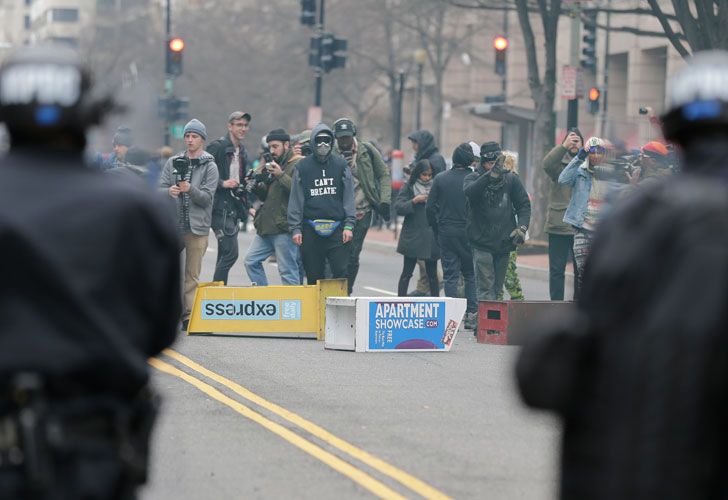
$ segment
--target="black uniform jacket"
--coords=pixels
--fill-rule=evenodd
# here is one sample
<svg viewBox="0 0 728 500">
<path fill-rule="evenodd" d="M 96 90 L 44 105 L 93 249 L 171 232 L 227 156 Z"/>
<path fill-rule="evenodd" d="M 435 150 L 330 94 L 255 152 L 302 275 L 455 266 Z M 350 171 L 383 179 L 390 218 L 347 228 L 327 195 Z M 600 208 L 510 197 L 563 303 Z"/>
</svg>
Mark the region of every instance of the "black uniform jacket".
<svg viewBox="0 0 728 500">
<path fill-rule="evenodd" d="M 147 359 L 173 343 L 180 311 L 179 246 L 174 224 L 158 196 L 135 179 L 114 178 L 83 166 L 81 155 L 25 153 L 12 153 L 0 161 L 0 362 L 0 381 L 8 381 L 11 374 L 21 371 L 37 371 L 46 376 L 51 394 L 105 392 L 125 396 L 134 394 L 148 379 Z"/>
</svg>

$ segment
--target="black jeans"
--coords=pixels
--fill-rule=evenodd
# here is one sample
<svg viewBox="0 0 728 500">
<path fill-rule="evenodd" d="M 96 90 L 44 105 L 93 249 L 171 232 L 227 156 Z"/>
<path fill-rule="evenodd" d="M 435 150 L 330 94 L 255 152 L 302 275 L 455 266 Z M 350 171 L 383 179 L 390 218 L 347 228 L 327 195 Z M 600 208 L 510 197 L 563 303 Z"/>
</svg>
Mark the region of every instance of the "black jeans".
<svg viewBox="0 0 728 500">
<path fill-rule="evenodd" d="M 359 258 L 363 247 L 363 243 L 371 225 L 372 217 L 372 212 L 370 211 L 365 214 L 363 218 L 357 221 L 353 230 L 353 238 L 350 245 L 350 251 L 348 265 L 348 290 L 350 296 L 357 276 L 359 268 Z"/>
<path fill-rule="evenodd" d="M 328 237 L 319 236 L 308 223 L 304 222 L 302 226 L 302 237 L 301 254 L 308 285 L 314 285 L 318 280 L 325 279 L 325 264 L 328 260 L 332 274 L 332 278 L 347 278 L 347 267 L 351 244 L 343 244 L 343 223 Z"/>
<path fill-rule="evenodd" d="M 562 235 L 549 233 L 549 247 L 548 251 L 549 259 L 549 288 L 551 300 L 564 300 L 565 294 L 565 270 L 569 257 L 574 263 L 574 271 L 576 274 L 576 266 L 573 257 L 573 235 Z"/>
<path fill-rule="evenodd" d="M 407 289 L 418 259 L 405 256 L 404 261 L 403 270 L 398 283 L 398 296 L 407 296 Z M 439 285 L 437 275 L 437 260 L 426 260 L 425 264 L 430 290 L 431 296 L 439 296 Z"/>
<path fill-rule="evenodd" d="M 459 297 L 458 289 L 461 273 L 464 281 L 464 294 L 467 301 L 467 312 L 477 312 L 477 304 L 472 251 L 465 230 L 457 231 L 441 231 L 439 235 L 439 244 L 442 262 L 444 281 L 444 289 L 446 297 Z"/>
<path fill-rule="evenodd" d="M 215 231 L 218 243 L 216 267 L 214 272 L 213 281 L 223 281 L 227 286 L 229 272 L 237 260 L 239 255 L 238 244 L 238 234 L 230 235 L 223 235 L 221 231 Z"/>
</svg>

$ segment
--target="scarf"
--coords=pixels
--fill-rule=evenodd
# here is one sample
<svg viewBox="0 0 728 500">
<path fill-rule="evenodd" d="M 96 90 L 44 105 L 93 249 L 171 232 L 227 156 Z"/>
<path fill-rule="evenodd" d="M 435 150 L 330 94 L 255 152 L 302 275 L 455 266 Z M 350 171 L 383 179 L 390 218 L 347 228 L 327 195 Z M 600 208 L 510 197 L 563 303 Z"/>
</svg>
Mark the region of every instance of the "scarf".
<svg viewBox="0 0 728 500">
<path fill-rule="evenodd" d="M 433 184 L 433 179 L 427 182 L 423 182 L 418 179 L 414 184 L 413 187 L 414 192 L 414 196 L 417 196 L 421 194 L 429 195 L 429 193 Z"/>
</svg>

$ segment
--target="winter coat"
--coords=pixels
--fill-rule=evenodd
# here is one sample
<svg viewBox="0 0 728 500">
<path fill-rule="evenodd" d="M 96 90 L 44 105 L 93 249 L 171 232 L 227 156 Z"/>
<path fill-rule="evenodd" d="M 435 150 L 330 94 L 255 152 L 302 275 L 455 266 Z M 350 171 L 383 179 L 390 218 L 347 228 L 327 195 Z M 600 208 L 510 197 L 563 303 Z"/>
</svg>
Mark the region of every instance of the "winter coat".
<svg viewBox="0 0 728 500">
<path fill-rule="evenodd" d="M 516 368 L 521 397 L 531 406 L 557 412 L 564 424 L 560 498 L 565 499 L 723 499 L 728 489 L 726 423 L 728 419 L 728 260 L 728 184 L 723 178 L 683 174 L 638 190 L 618 205 L 599 224 L 586 268 L 577 310 L 561 324 L 548 325 L 540 320 L 536 330 L 529 333 Z"/>
<path fill-rule="evenodd" d="M 231 178 L 230 165 L 233 157 L 234 147 L 229 135 L 225 135 L 207 145 L 205 150 L 213 156 L 219 173 L 219 178 L 213 203 L 213 212 L 212 229 L 223 229 L 226 212 L 243 221 L 247 220 L 248 199 L 246 195 L 237 190 L 235 196 L 233 188 L 223 188 L 223 182 Z M 247 168 L 249 160 L 246 148 L 241 144 L 240 148 L 241 162 L 239 169 L 239 177 L 240 183 L 244 187 Z"/>
<path fill-rule="evenodd" d="M 423 129 L 424 130 L 419 130 L 409 135 L 408 138 L 418 143 L 418 150 L 415 156 L 415 162 L 424 159 L 429 161 L 433 169 L 433 177 L 439 173 L 446 171 L 446 163 L 444 158 L 439 152 L 434 140 L 434 136 L 428 131 Z"/>
<path fill-rule="evenodd" d="M 113 179 L 84 165 L 81 155 L 43 151 L 38 147 L 32 151 L 22 152 L 12 151 L 0 160 L 0 247 L 3 257 L 0 263 L 5 284 L 0 290 L 0 415 L 4 415 L 5 386 L 14 372 L 36 372 L 47 375 L 47 401 L 54 402 L 53 396 L 95 394 L 129 397 L 136 395 L 149 379 L 148 358 L 155 356 L 175 340 L 180 311 L 179 241 L 174 224 L 159 196 L 138 178 L 122 176 Z M 38 186 L 53 186 L 48 196 L 38 196 Z"/>
<path fill-rule="evenodd" d="M 397 252 L 407 257 L 415 258 L 419 260 L 436 260 L 440 258 L 439 247 L 433 230 L 428 223 L 425 203 L 414 204 L 412 200 L 414 196 L 414 187 L 408 182 L 402 188 L 397 198 L 395 207 L 397 214 L 405 216 L 397 247 Z"/>
<path fill-rule="evenodd" d="M 284 234 L 289 232 L 287 217 L 288 205 L 295 166 L 303 157 L 296 155 L 291 148 L 282 159 L 283 174 L 277 178 L 273 177 L 272 183 L 260 185 L 254 192 L 258 198 L 264 201 L 263 205 L 257 210 L 254 220 L 254 225 L 258 235 L 269 235 Z"/>
<path fill-rule="evenodd" d="M 473 172 L 468 168 L 453 168 L 433 178 L 433 185 L 426 204 L 428 219 L 432 227 L 436 227 L 438 231 L 445 232 L 465 231 L 467 220 L 467 212 L 463 187 L 465 177 Z"/>
<path fill-rule="evenodd" d="M 529 227 L 531 214 L 531 204 L 527 193 L 519 177 L 511 172 L 503 172 L 504 183 L 495 196 L 499 201 L 497 206 L 492 206 L 487 199 L 488 185 L 491 181 L 490 172 L 486 173 L 485 169 L 479 166 L 475 173 L 468 174 L 465 178 L 463 188 L 468 209 L 467 233 L 471 246 L 477 249 L 495 254 L 509 253 L 516 248 L 510 237 L 511 232 L 518 226 Z"/>
<path fill-rule="evenodd" d="M 213 201 L 219 178 L 218 170 L 211 153 L 203 152 L 199 158 L 200 164 L 193 169 L 190 183 L 191 188 L 188 194 L 190 199 L 189 208 L 190 229 L 194 235 L 207 235 L 211 227 Z M 160 177 L 159 190 L 168 195 L 168 190 L 175 182 L 173 171 L 173 159 L 186 157 L 186 151 L 169 158 L 164 167 Z M 175 200 L 179 215 L 183 202 L 183 195 L 182 194 Z"/>
<path fill-rule="evenodd" d="M 571 197 L 571 188 L 567 185 L 559 184 L 558 180 L 561 173 L 571 160 L 572 157 L 568 154 L 568 149 L 561 145 L 557 145 L 547 154 L 542 163 L 544 171 L 549 176 L 548 213 L 545 225 L 545 232 L 550 234 L 563 235 L 572 235 L 575 231 L 571 224 L 564 222 L 564 216 Z"/>
<path fill-rule="evenodd" d="M 357 146 L 356 167 L 359 186 L 371 206 L 374 210 L 378 210 L 381 203 L 391 204 L 391 177 L 389 168 L 384 162 L 378 150 L 372 144 L 361 141 L 357 141 Z"/>
<path fill-rule="evenodd" d="M 315 154 L 305 157 L 296 164 L 291 186 L 291 195 L 289 199 L 287 218 L 291 235 L 301 234 L 301 225 L 305 219 L 330 219 L 342 222 L 345 229 L 352 230 L 356 224 L 355 205 L 351 172 L 347 162 L 340 156 L 333 154 L 333 148 L 329 155 L 322 160 Z M 310 201 L 312 197 L 304 190 L 302 177 L 321 176 L 328 169 L 330 174 L 334 171 L 341 171 L 341 177 L 334 180 L 338 192 L 334 195 L 328 195 L 318 200 L 318 205 L 326 205 L 327 212 L 316 214 L 312 211 L 316 205 Z M 333 133 L 327 125 L 321 123 L 312 129 L 311 140 L 321 133 L 330 134 L 333 146 L 334 137 Z"/>
</svg>

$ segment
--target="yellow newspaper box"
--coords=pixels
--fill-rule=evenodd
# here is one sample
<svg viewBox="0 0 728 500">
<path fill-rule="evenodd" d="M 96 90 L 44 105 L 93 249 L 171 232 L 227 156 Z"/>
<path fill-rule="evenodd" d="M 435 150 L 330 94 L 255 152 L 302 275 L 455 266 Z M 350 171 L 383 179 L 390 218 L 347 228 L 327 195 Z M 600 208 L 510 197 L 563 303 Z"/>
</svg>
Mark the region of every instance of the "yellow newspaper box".
<svg viewBox="0 0 728 500">
<path fill-rule="evenodd" d="M 271 335 L 293 334 L 297 336 L 314 336 L 320 340 L 324 340 L 326 298 L 334 296 L 347 296 L 347 279 L 337 279 L 335 280 L 321 280 L 315 285 L 290 286 L 236 287 L 221 286 L 221 282 L 201 283 L 197 289 L 187 334 L 204 333 Z"/>
</svg>

